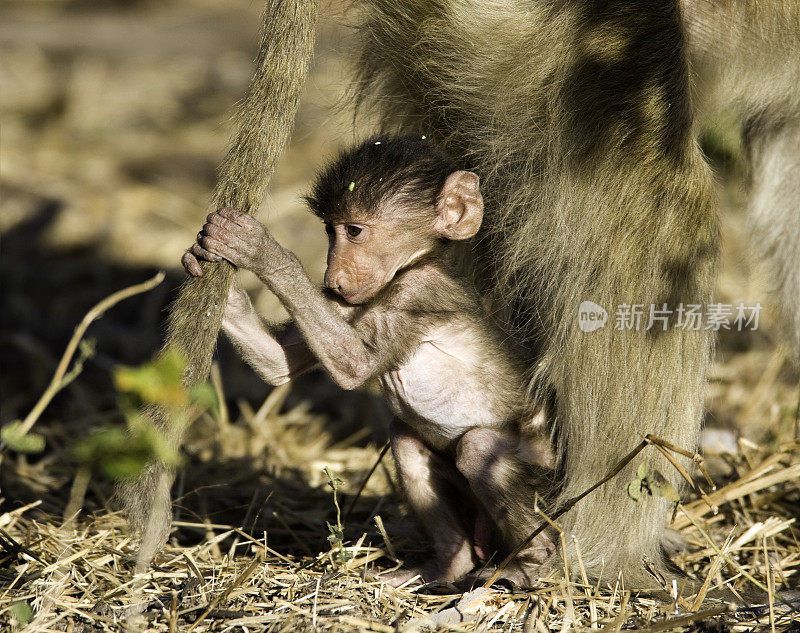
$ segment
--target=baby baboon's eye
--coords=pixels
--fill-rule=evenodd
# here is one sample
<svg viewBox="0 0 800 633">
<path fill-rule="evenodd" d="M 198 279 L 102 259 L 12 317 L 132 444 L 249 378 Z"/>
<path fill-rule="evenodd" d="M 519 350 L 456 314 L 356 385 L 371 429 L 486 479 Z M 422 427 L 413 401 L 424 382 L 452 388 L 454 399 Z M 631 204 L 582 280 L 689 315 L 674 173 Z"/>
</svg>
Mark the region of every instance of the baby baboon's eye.
<svg viewBox="0 0 800 633">
<path fill-rule="evenodd" d="M 362 228 L 356 225 L 349 224 L 345 227 L 348 237 L 357 237 L 362 232 Z"/>
</svg>

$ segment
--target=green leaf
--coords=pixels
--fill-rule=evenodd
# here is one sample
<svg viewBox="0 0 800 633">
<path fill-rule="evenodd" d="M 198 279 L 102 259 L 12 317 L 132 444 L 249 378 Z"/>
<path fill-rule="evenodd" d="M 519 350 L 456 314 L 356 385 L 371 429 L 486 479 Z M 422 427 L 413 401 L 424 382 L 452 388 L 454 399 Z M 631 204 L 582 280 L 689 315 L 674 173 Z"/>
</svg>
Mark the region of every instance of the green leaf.
<svg viewBox="0 0 800 633">
<path fill-rule="evenodd" d="M 334 475 L 331 471 L 328 466 L 323 467 L 323 471 L 328 478 L 328 485 L 336 492 L 344 483 L 344 481 Z"/>
<path fill-rule="evenodd" d="M 114 481 L 124 481 L 138 477 L 145 469 L 149 460 L 143 455 L 120 455 L 112 459 L 108 459 L 104 460 L 100 463 L 100 467 L 105 476 Z"/>
<path fill-rule="evenodd" d="M 137 367 L 117 367 L 114 372 L 114 381 L 116 389 L 121 392 L 135 396 L 143 402 L 168 406 L 183 406 L 189 403 L 188 395 L 183 385 L 182 380 L 186 363 L 184 356 L 177 350 L 171 348 L 166 350 L 154 360 Z"/>
<path fill-rule="evenodd" d="M 202 382 L 190 388 L 188 393 L 189 401 L 194 404 L 199 406 L 205 411 L 218 409 L 218 401 L 216 392 L 211 384 L 207 382 Z"/>
<path fill-rule="evenodd" d="M 644 493 L 665 497 L 674 503 L 680 502 L 680 496 L 676 490 L 672 485 L 658 470 L 654 469 L 650 472 L 647 459 L 638 466 L 636 474 L 626 489 L 628 496 L 638 502 Z"/>
<path fill-rule="evenodd" d="M 635 475 L 628 485 L 626 489 L 628 495 L 633 500 L 638 502 L 641 498 L 643 490 L 647 488 L 648 461 L 645 459 L 638 467 Z"/>
<path fill-rule="evenodd" d="M 354 557 L 353 553 L 347 550 L 342 547 L 340 547 L 337 551 L 335 555 L 338 563 L 341 564 L 345 564 Z"/>
<path fill-rule="evenodd" d="M 332 544 L 336 544 L 341 545 L 344 536 L 343 534 L 343 530 L 339 528 L 339 527 L 328 522 L 326 522 L 328 529 L 330 533 L 328 539 Z"/>
<path fill-rule="evenodd" d="M 158 461 L 172 467 L 180 464 L 180 454 L 173 448 L 160 431 L 144 418 L 131 419 L 129 432 L 120 427 L 107 428 L 97 431 L 81 442 L 74 450 L 76 460 L 104 474 L 115 481 L 121 481 L 139 476 L 150 461 Z"/>
<path fill-rule="evenodd" d="M 82 339 L 79 343 L 79 347 L 78 347 L 81 359 L 86 360 L 94 357 L 96 353 L 96 339 Z"/>
<path fill-rule="evenodd" d="M 42 435 L 33 433 L 24 433 L 20 419 L 3 426 L 0 430 L 0 439 L 12 450 L 22 453 L 38 453 L 43 451 L 45 447 L 45 440 Z"/>
<path fill-rule="evenodd" d="M 659 471 L 654 469 L 652 473 L 648 477 L 648 485 L 652 494 L 664 497 L 674 503 L 679 503 L 681 500 L 679 494 L 673 486 Z"/>
<path fill-rule="evenodd" d="M 25 601 L 21 600 L 15 602 L 10 605 L 9 610 L 13 618 L 22 625 L 26 625 L 32 621 L 34 613 L 31 606 Z"/>
</svg>

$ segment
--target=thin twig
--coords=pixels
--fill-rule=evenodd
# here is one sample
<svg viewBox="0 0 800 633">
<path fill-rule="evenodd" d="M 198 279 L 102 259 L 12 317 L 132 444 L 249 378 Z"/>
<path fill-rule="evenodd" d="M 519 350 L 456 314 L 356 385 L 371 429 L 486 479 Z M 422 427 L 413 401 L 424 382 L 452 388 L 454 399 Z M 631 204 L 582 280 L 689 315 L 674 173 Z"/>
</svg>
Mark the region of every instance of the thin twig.
<svg viewBox="0 0 800 633">
<path fill-rule="evenodd" d="M 716 485 L 706 467 L 703 457 L 698 452 L 691 452 L 654 435 L 649 434 L 645 437 L 657 447 L 676 468 L 687 481 L 693 489 L 699 490 L 700 494 L 705 496 L 705 492 L 697 486 L 689 475 L 667 451 L 675 452 L 685 457 L 691 458 L 713 491 L 717 489 Z"/>
<path fill-rule="evenodd" d="M 357 502 L 371 477 L 377 469 L 383 458 L 389 450 L 390 443 L 386 441 L 374 463 L 360 485 L 348 507 L 343 518 L 342 522 L 345 526 Z"/>
<path fill-rule="evenodd" d="M 64 385 L 63 381 L 70 362 L 78 346 L 90 324 L 101 316 L 110 308 L 125 299 L 148 291 L 160 284 L 166 275 L 161 271 L 145 282 L 127 287 L 112 294 L 100 301 L 87 312 L 81 321 L 76 327 L 52 378 L 48 386 L 36 404 L 20 425 L 19 430 L 20 434 L 28 433 L 53 398 Z"/>
</svg>

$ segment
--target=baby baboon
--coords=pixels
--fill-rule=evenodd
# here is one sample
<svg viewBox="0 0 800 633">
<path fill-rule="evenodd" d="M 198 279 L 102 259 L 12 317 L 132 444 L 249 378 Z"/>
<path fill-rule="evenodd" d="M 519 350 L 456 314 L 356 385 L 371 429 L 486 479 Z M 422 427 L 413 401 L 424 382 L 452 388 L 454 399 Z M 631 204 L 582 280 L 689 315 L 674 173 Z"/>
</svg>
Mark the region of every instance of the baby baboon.
<svg viewBox="0 0 800 633">
<path fill-rule="evenodd" d="M 498 544 L 510 550 L 538 525 L 533 513 L 537 483 L 555 466 L 542 413 L 537 411 L 528 396 L 523 367 L 501 331 L 486 314 L 470 284 L 458 276 L 453 259 L 453 242 L 473 238 L 482 223 L 483 203 L 476 174 L 458 169 L 452 159 L 423 139 L 408 137 L 376 137 L 345 153 L 320 174 L 307 203 L 324 222 L 330 240 L 324 292 L 314 286 L 293 254 L 285 251 L 255 219 L 228 208 L 212 214 L 182 261 L 190 275 L 203 275 L 198 260 L 224 260 L 252 271 L 280 298 L 293 320 L 278 330 L 263 323 L 244 294 L 232 288 L 222 326 L 247 361 L 270 384 L 281 384 L 318 362 L 342 388 L 353 389 L 376 377 L 395 418 L 390 430 L 392 450 L 408 500 L 435 544 L 436 558 L 421 570 L 424 579 L 452 581 L 463 576 L 488 554 L 490 530 Z M 515 584 L 532 585 L 539 567 L 555 550 L 545 533 L 526 548 L 504 572 Z M 417 571 L 396 574 L 390 581 L 402 583 Z"/>
</svg>

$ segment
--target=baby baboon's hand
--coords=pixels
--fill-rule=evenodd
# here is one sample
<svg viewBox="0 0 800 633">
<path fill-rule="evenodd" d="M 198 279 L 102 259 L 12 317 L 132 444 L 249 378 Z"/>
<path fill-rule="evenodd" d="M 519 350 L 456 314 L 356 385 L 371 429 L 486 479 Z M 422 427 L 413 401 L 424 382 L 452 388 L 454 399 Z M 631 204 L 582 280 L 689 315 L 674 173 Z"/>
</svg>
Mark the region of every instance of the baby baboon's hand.
<svg viewBox="0 0 800 633">
<path fill-rule="evenodd" d="M 250 270 L 258 274 L 269 268 L 272 256 L 278 250 L 283 250 L 262 224 L 247 214 L 226 207 L 208 215 L 207 221 L 197 239 L 198 251 L 192 250 L 192 253 L 205 258 L 203 251 L 218 259 L 224 258 L 236 267 Z"/>
</svg>

